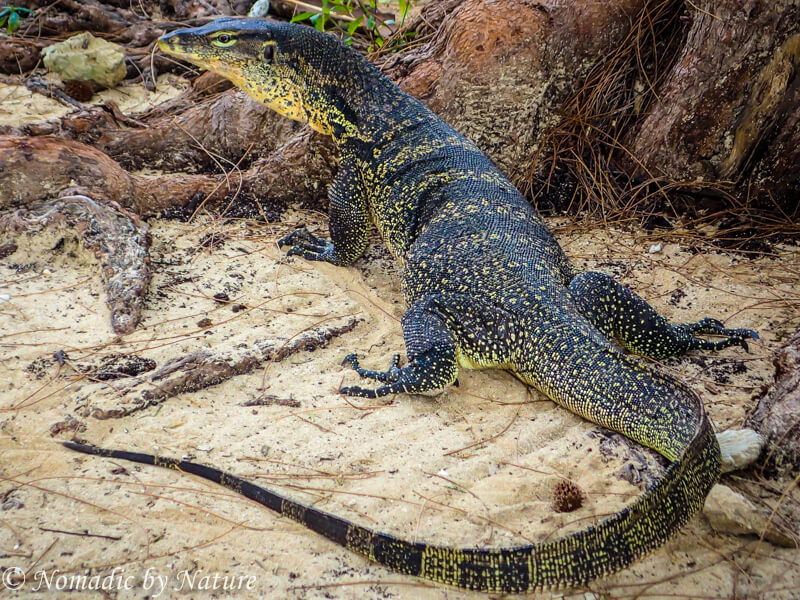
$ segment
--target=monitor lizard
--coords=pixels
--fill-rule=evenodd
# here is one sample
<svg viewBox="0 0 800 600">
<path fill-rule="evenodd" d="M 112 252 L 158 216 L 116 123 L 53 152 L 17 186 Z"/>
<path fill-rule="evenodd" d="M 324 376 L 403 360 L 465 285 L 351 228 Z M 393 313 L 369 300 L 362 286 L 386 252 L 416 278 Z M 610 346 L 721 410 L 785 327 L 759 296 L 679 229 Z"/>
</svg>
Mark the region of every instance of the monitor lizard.
<svg viewBox="0 0 800 600">
<path fill-rule="evenodd" d="M 721 451 L 699 397 L 686 385 L 616 348 L 613 339 L 630 352 L 657 359 L 693 350 L 717 350 L 758 337 L 752 330 L 727 328 L 713 318 L 673 326 L 640 297 L 605 274 L 575 270 L 540 216 L 477 146 L 391 82 L 359 54 L 333 36 L 304 26 L 262 20 L 224 18 L 198 28 L 177 30 L 159 39 L 161 50 L 215 72 L 282 115 L 305 123 L 336 140 L 342 164 L 329 190 L 329 241 L 300 228 L 279 241 L 293 255 L 342 266 L 351 264 L 363 254 L 372 223 L 399 264 L 407 308 L 402 324 L 408 362 L 401 368 L 396 356 L 386 371 L 361 369 L 355 354 L 344 359 L 362 377 L 379 381 L 379 387 L 346 386 L 342 394 L 371 397 L 438 390 L 455 383 L 459 368 L 503 367 L 569 410 L 658 451 L 671 462 L 664 475 L 631 504 L 597 524 L 557 540 L 506 548 L 457 548 L 407 541 L 348 521 L 213 468 L 191 462 L 67 442 L 67 447 L 83 452 L 168 467 L 204 477 L 228 487 L 390 569 L 450 585 L 490 592 L 517 592 L 578 585 L 620 569 L 666 541 L 698 511 L 720 474 Z M 725 336 L 717 341 L 702 339 L 699 334 Z"/>
</svg>

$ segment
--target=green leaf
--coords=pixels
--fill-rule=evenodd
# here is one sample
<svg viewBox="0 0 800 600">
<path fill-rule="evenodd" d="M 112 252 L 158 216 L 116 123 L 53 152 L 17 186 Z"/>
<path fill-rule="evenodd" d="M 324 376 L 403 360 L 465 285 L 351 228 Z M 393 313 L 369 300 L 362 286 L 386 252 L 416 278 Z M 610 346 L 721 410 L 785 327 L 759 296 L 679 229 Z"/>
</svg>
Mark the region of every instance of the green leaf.
<svg viewBox="0 0 800 600">
<path fill-rule="evenodd" d="M 303 12 L 297 14 L 292 17 L 290 22 L 293 23 L 299 22 L 310 19 L 312 17 L 318 14 L 313 12 Z"/>
<path fill-rule="evenodd" d="M 324 13 L 317 13 L 310 18 L 310 19 L 316 29 L 320 31 L 324 31 L 325 27 L 325 23 L 326 21 Z"/>
</svg>

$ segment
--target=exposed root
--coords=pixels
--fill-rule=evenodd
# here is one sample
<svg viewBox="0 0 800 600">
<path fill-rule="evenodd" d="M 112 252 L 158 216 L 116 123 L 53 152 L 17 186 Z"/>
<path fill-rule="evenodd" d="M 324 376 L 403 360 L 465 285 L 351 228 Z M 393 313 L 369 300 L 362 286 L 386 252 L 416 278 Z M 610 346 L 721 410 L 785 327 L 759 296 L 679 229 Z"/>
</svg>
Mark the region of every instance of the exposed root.
<svg viewBox="0 0 800 600">
<path fill-rule="evenodd" d="M 759 432 L 766 439 L 766 447 L 761 464 L 765 471 L 771 474 L 795 474 L 800 472 L 800 331 L 798 331 L 783 348 L 776 353 L 774 360 L 776 371 L 775 383 L 767 394 L 761 398 L 756 409 L 749 419 L 747 425 Z"/>
<path fill-rule="evenodd" d="M 159 368 L 143 377 L 115 381 L 112 387 L 105 386 L 100 394 L 94 392 L 83 395 L 85 403 L 77 410 L 80 414 L 100 419 L 119 418 L 161 403 L 165 400 L 179 394 L 192 392 L 221 383 L 235 376 L 250 372 L 268 361 L 278 362 L 296 353 L 325 347 L 334 338 L 352 331 L 362 319 L 355 317 L 343 317 L 303 332 L 289 340 L 280 339 L 256 342 L 253 348 L 237 349 L 217 354 L 207 351 L 193 353 L 172 359 Z"/>
<path fill-rule="evenodd" d="M 111 311 L 111 324 L 115 334 L 122 335 L 132 332 L 138 323 L 145 295 L 150 279 L 149 250 L 151 241 L 148 226 L 133 214 L 125 210 L 117 202 L 96 200 L 84 195 L 71 195 L 38 205 L 29 209 L 21 208 L 0 216 L 0 232 L 8 235 L 55 226 L 76 229 L 83 244 L 95 254 L 102 266 L 101 272 L 106 285 L 107 303 Z"/>
</svg>

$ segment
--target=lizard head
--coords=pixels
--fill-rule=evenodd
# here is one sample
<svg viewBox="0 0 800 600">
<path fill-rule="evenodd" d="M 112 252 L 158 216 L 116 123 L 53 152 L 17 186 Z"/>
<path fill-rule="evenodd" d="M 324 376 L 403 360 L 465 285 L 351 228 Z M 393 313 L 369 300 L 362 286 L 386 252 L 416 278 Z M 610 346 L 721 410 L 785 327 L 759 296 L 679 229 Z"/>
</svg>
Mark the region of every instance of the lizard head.
<svg viewBox="0 0 800 600">
<path fill-rule="evenodd" d="M 162 51 L 223 76 L 254 98 L 284 116 L 306 123 L 316 130 L 330 135 L 354 126 L 353 120 L 342 97 L 339 73 L 343 64 L 362 59 L 332 36 L 304 26 L 251 18 L 223 18 L 201 27 L 176 30 L 160 38 L 157 43 Z"/>
</svg>

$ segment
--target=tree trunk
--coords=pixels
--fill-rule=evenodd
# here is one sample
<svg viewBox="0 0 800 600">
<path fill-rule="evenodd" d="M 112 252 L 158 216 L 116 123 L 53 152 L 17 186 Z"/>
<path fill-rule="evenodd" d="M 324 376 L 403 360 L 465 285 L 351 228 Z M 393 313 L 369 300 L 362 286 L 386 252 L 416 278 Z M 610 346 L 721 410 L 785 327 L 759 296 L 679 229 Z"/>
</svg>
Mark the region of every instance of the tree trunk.
<svg viewBox="0 0 800 600">
<path fill-rule="evenodd" d="M 761 462 L 763 469 L 772 474 L 784 475 L 800 473 L 800 332 L 798 330 L 785 346 L 776 353 L 774 360 L 776 371 L 774 384 L 761 399 L 755 411 L 748 420 L 748 426 L 753 427 L 765 438 L 766 446 Z"/>
<path fill-rule="evenodd" d="M 775 204 L 788 213 L 796 212 L 800 181 L 800 82 L 797 72 L 800 61 L 800 3 L 790 0 L 767 2 L 754 0 L 695 1 L 688 10 L 691 23 L 684 45 L 671 70 L 656 89 L 657 100 L 653 102 L 639 125 L 629 131 L 624 139 L 641 165 L 631 167 L 640 173 L 645 170 L 683 181 L 733 182 L 735 195 L 752 206 L 774 209 Z"/>
</svg>

